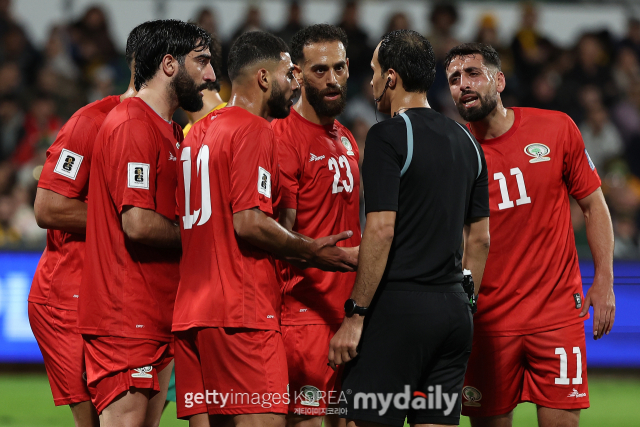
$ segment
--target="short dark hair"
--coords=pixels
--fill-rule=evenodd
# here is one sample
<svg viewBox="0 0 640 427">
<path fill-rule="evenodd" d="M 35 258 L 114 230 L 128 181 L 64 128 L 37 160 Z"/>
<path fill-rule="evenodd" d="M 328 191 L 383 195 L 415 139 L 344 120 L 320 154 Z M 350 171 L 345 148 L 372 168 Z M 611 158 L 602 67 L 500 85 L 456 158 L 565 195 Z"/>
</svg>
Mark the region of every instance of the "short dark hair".
<svg viewBox="0 0 640 427">
<path fill-rule="evenodd" d="M 133 29 L 129 34 L 127 39 L 125 53 L 126 62 L 128 67 L 131 68 L 132 63 L 135 58 L 135 52 L 137 48 L 139 39 L 140 39 L 145 28 L 144 24 L 140 24 Z"/>
<path fill-rule="evenodd" d="M 243 69 L 259 62 L 268 61 L 281 61 L 281 52 L 288 52 L 289 49 L 287 45 L 281 38 L 269 33 L 262 31 L 253 31 L 245 33 L 238 37 L 231 47 L 228 60 L 228 76 L 232 82 L 240 75 Z"/>
<path fill-rule="evenodd" d="M 338 41 L 342 43 L 345 49 L 348 47 L 348 39 L 346 33 L 342 28 L 328 24 L 314 24 L 306 27 L 296 32 L 291 41 L 291 54 L 292 62 L 299 65 L 304 59 L 303 49 L 306 46 L 313 43 Z"/>
<path fill-rule="evenodd" d="M 499 70 L 501 70 L 501 61 L 498 53 L 492 46 L 482 43 L 465 43 L 453 48 L 448 52 L 444 62 L 445 71 L 447 69 L 453 59 L 460 57 L 471 55 L 481 55 L 483 64 L 496 67 Z"/>
<path fill-rule="evenodd" d="M 414 30 L 395 30 L 382 37 L 378 52 L 378 61 L 381 66 L 383 75 L 389 69 L 395 70 L 401 77 L 404 89 L 409 92 L 426 93 L 434 82 L 436 70 L 435 66 L 436 62 L 432 46 L 426 38 Z"/>
<path fill-rule="evenodd" d="M 192 51 L 202 51 L 209 47 L 212 39 L 206 31 L 193 24 L 177 20 L 169 19 L 163 20 L 149 21 L 141 25 L 141 34 L 138 41 L 138 47 L 135 51 L 135 75 L 134 79 L 135 89 L 139 91 L 142 86 L 153 78 L 161 64 L 163 57 L 168 54 L 173 56 L 180 64 L 184 64 L 185 57 Z"/>
</svg>

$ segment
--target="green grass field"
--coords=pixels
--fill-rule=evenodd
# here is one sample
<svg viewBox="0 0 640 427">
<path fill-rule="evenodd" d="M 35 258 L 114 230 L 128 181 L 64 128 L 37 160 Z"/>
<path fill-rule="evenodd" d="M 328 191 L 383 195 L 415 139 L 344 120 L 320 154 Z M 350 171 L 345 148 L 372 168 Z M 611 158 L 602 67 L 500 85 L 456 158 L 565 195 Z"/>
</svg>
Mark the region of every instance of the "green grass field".
<svg viewBox="0 0 640 427">
<path fill-rule="evenodd" d="M 42 374 L 5 374 L 0 374 L 0 427 L 42 427 L 73 426 L 73 421 L 69 407 L 54 407 L 46 375 Z M 589 379 L 591 408 L 582 412 L 581 427 L 640 427 L 640 419 L 634 409 L 640 395 L 640 377 L 612 376 L 601 374 L 590 374 Z M 516 410 L 514 418 L 514 427 L 536 427 L 535 406 L 531 404 L 522 404 Z M 187 427 L 186 422 L 175 419 L 175 405 L 171 404 L 166 410 L 161 423 L 161 427 Z M 461 426 L 469 426 L 468 418 L 462 417 Z"/>
</svg>

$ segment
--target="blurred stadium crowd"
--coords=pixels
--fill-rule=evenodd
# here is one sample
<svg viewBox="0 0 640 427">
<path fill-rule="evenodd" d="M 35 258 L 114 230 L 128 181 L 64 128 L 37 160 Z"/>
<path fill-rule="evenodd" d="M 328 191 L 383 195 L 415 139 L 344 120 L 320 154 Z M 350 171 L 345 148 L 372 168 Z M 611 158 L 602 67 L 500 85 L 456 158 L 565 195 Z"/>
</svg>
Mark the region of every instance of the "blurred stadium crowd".
<svg viewBox="0 0 640 427">
<path fill-rule="evenodd" d="M 580 128 L 588 151 L 599 172 L 613 219 L 616 239 L 615 254 L 616 259 L 640 259 L 639 233 L 640 219 L 640 20 L 630 17 L 626 36 L 617 40 L 606 30 L 583 33 L 571 48 L 560 48 L 538 30 L 536 5 L 532 3 L 523 4 L 520 27 L 507 44 L 501 42 L 506 36 L 498 33 L 496 17 L 489 14 L 479 17 L 475 40 L 458 40 L 453 36 L 458 14 L 455 3 L 434 4 L 428 16 L 408 16 L 401 12 L 389 16 L 387 31 L 412 27 L 412 20 L 429 19 L 432 30 L 427 36 L 434 48 L 438 62 L 436 81 L 429 93 L 430 104 L 435 109 L 462 122 L 450 97 L 442 62 L 448 50 L 461 42 L 476 41 L 491 44 L 501 55 L 508 86 L 502 97 L 506 106 L 525 106 L 558 110 L 568 113 Z M 130 78 L 123 52 L 118 51 L 110 33 L 110 23 L 99 5 L 89 7 L 79 19 L 54 26 L 44 46 L 34 46 L 24 28 L 11 16 L 11 0 L 0 0 L 0 249 L 40 249 L 44 247 L 46 232 L 38 227 L 34 219 L 33 204 L 37 182 L 48 148 L 62 125 L 81 106 L 109 95 L 124 92 Z M 347 108 L 340 120 L 350 128 L 363 152 L 367 131 L 376 120 L 370 85 L 370 59 L 376 43 L 360 26 L 357 1 L 346 1 L 339 24 L 349 37 L 350 76 Z M 230 40 L 222 40 L 223 62 L 233 39 L 248 30 L 270 30 L 289 42 L 293 34 L 309 22 L 301 22 L 301 9 L 305 4 L 293 1 L 283 28 L 266 28 L 262 22 L 260 6 L 248 6 L 246 18 Z M 583 215 L 575 201 L 572 205 L 572 217 L 580 258 L 589 258 Z M 224 17 L 215 8 L 202 8 L 193 20 L 212 34 L 217 34 L 216 23 Z M 222 96 L 228 95 L 229 85 L 224 76 L 217 76 L 223 81 Z M 186 121 L 185 115 L 178 114 L 174 119 L 183 125 Z M 536 226 L 534 217 L 529 226 Z"/>
</svg>

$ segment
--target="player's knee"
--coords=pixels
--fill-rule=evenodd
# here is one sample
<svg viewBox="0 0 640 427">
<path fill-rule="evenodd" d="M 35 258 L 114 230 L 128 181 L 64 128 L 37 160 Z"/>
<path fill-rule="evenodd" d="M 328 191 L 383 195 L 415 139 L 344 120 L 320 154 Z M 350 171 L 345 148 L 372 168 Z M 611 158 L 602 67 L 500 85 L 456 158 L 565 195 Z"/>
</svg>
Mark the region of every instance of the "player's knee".
<svg viewBox="0 0 640 427">
<path fill-rule="evenodd" d="M 470 422 L 472 427 L 512 427 L 513 415 L 513 410 L 508 413 L 495 416 L 485 417 L 470 417 Z"/>
</svg>

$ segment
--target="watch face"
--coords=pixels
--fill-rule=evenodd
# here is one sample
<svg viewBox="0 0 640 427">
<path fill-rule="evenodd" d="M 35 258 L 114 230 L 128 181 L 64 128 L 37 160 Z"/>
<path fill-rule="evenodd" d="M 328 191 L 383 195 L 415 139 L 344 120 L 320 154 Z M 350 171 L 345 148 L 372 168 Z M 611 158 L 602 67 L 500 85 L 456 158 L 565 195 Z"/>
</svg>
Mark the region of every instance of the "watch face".
<svg viewBox="0 0 640 427">
<path fill-rule="evenodd" d="M 349 315 L 352 314 L 356 306 L 356 304 L 355 300 L 351 299 L 349 299 L 345 302 L 344 307 L 345 313 Z"/>
</svg>

